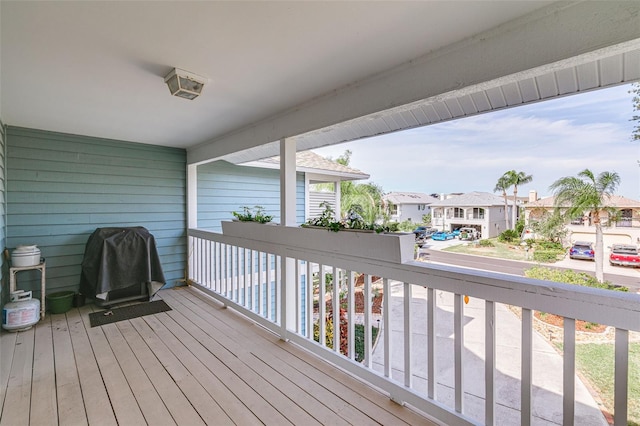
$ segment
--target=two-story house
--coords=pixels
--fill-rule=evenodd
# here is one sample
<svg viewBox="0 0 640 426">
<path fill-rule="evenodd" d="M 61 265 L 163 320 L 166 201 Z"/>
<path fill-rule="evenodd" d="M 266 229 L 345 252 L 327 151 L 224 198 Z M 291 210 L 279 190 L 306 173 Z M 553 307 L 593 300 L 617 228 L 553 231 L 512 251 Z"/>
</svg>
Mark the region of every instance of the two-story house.
<svg viewBox="0 0 640 426">
<path fill-rule="evenodd" d="M 485 192 L 471 192 L 436 201 L 431 203 L 432 213 L 432 225 L 442 230 L 451 231 L 463 227 L 471 227 L 476 229 L 480 232 L 481 238 L 494 238 L 506 229 L 505 207 L 504 198 Z M 508 200 L 506 213 L 510 219 L 513 206 L 512 201 Z"/>
<path fill-rule="evenodd" d="M 383 199 L 385 203 L 385 211 L 389 216 L 389 220 L 398 222 L 409 221 L 417 223 L 422 223 L 425 215 L 431 215 L 431 203 L 437 199 L 430 195 L 422 193 L 410 192 L 392 192 L 384 195 Z"/>
</svg>

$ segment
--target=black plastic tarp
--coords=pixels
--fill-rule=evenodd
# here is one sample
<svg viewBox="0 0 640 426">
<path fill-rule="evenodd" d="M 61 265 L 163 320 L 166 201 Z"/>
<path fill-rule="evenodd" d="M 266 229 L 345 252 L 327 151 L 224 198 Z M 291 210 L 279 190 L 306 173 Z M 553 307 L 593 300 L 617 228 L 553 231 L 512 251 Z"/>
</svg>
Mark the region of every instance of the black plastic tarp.
<svg viewBox="0 0 640 426">
<path fill-rule="evenodd" d="M 164 284 L 165 280 L 153 236 L 145 227 L 111 227 L 109 228 L 97 228 L 88 239 L 82 263 L 82 269 L 80 285 L 80 292 L 93 299 L 98 295 L 114 290 L 122 289 L 141 284 L 154 282 Z"/>
</svg>

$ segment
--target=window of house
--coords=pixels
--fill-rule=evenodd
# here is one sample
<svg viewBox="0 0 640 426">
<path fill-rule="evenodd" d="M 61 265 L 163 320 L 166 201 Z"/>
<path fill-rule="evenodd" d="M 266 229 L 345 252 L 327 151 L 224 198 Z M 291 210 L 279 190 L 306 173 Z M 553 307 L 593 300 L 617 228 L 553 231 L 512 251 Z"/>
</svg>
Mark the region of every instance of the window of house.
<svg viewBox="0 0 640 426">
<path fill-rule="evenodd" d="M 464 209 L 460 208 L 454 208 L 454 218 L 464 218 Z"/>
<path fill-rule="evenodd" d="M 418 209 L 418 211 L 424 211 L 426 209 L 426 205 L 422 204 L 423 205 L 417 205 Z"/>
<path fill-rule="evenodd" d="M 476 219 L 484 219 L 485 217 L 485 209 L 481 208 L 473 208 L 473 218 Z"/>
<path fill-rule="evenodd" d="M 394 204 L 391 203 L 390 202 L 388 207 L 389 209 L 389 214 L 393 215 L 397 215 L 398 213 L 398 206 Z"/>
<path fill-rule="evenodd" d="M 632 209 L 622 209 L 620 213 L 620 217 L 617 223 L 618 228 L 619 227 L 631 227 L 632 225 Z"/>
</svg>

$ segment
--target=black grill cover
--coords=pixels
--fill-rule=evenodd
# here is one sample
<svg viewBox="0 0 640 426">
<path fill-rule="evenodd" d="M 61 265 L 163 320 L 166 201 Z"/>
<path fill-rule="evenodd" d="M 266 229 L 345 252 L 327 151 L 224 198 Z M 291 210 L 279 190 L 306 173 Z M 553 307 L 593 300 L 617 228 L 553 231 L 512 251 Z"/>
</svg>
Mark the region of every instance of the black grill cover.
<svg viewBox="0 0 640 426">
<path fill-rule="evenodd" d="M 83 259 L 80 286 L 81 293 L 93 299 L 98 294 L 151 282 L 166 283 L 155 244 L 155 240 L 145 227 L 120 227 L 118 228 L 97 228 L 88 239 Z"/>
</svg>

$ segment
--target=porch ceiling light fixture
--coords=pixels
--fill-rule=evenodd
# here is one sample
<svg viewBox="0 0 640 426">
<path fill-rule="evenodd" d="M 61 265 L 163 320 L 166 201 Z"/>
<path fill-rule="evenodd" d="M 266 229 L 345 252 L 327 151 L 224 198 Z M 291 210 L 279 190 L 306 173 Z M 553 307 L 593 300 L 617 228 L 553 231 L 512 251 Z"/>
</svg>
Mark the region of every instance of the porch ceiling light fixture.
<svg viewBox="0 0 640 426">
<path fill-rule="evenodd" d="M 201 93 L 204 85 L 207 80 L 206 78 L 178 68 L 174 68 L 165 78 L 165 81 L 172 95 L 191 100 L 197 98 Z"/>
</svg>

